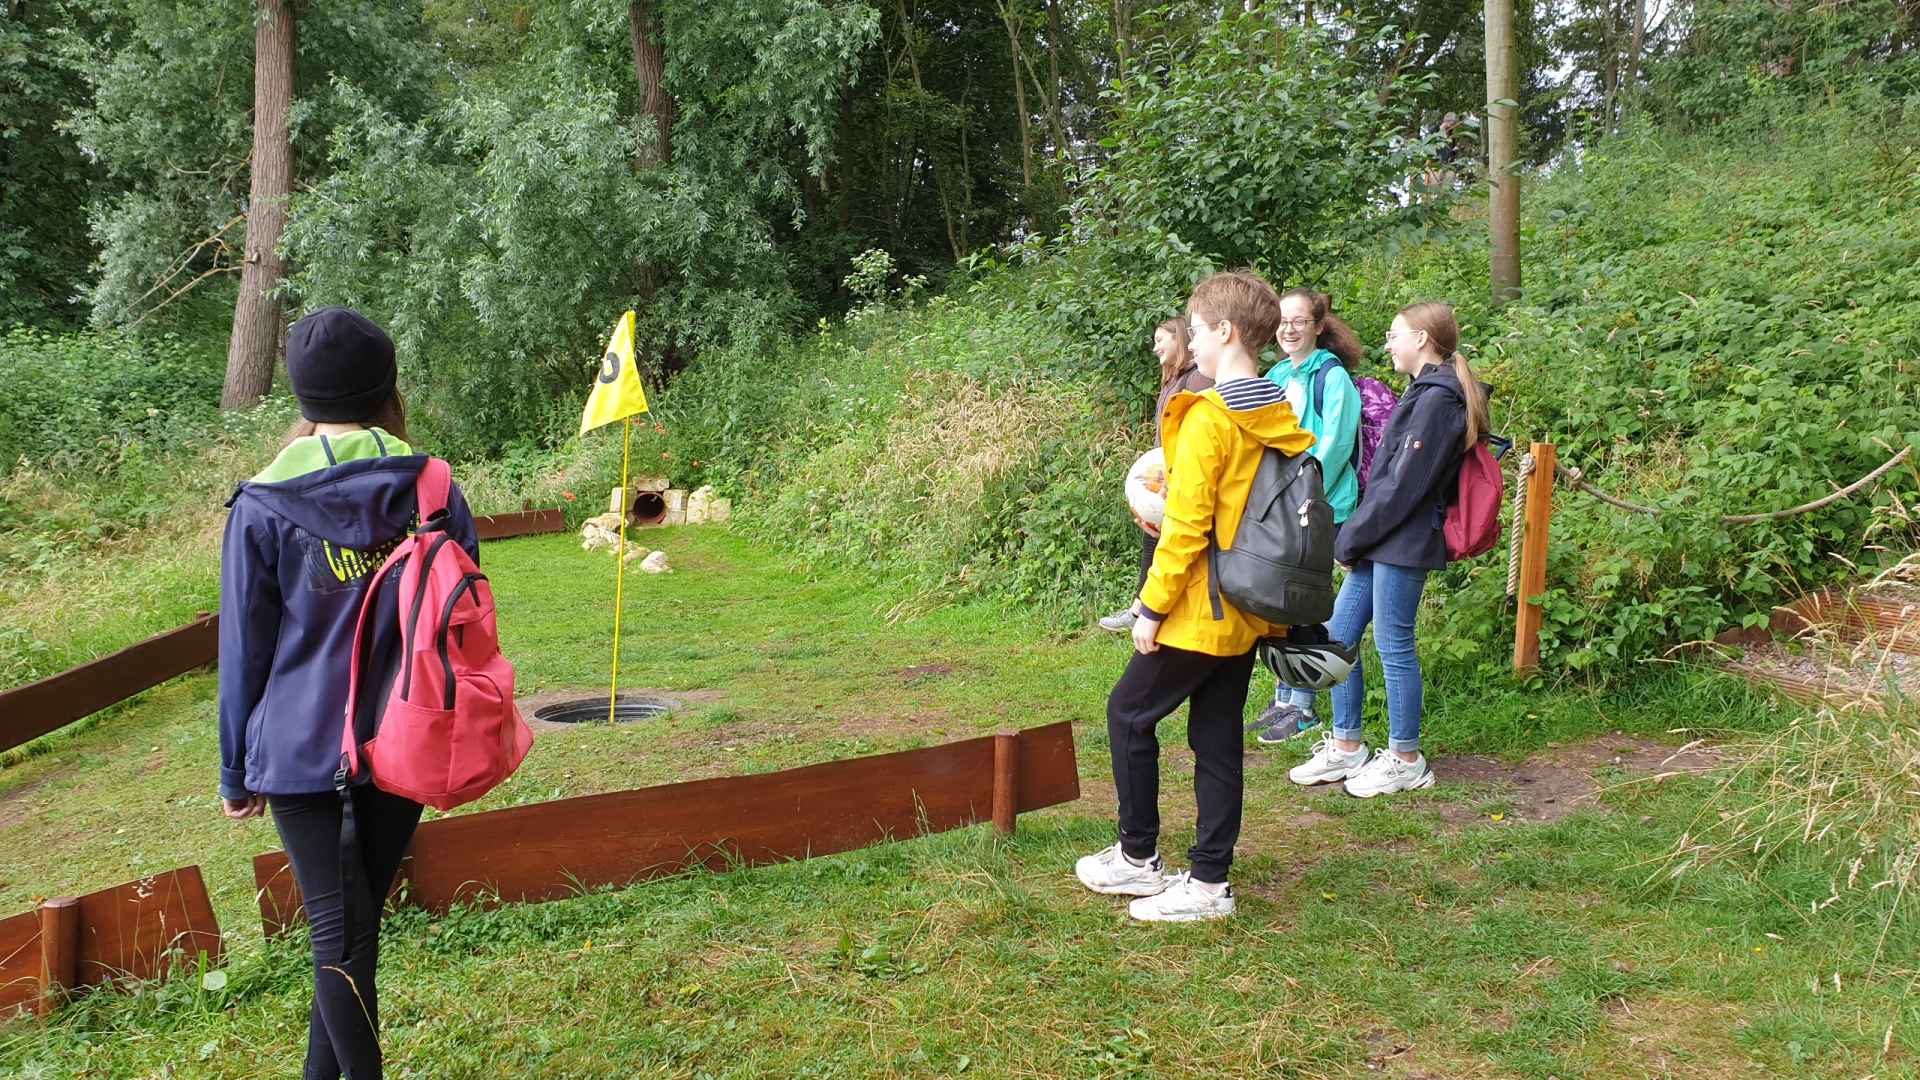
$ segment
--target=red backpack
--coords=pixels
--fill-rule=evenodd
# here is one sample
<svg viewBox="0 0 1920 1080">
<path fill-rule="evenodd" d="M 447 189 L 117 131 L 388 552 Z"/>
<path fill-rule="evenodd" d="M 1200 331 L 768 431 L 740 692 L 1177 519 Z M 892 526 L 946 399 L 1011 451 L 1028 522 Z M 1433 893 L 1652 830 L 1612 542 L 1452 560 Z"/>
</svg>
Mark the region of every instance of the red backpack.
<svg viewBox="0 0 1920 1080">
<path fill-rule="evenodd" d="M 514 703 L 514 670 L 500 653 L 491 586 L 461 545 L 444 530 L 451 472 L 445 460 L 429 457 L 417 480 L 418 528 L 401 541 L 370 580 L 356 630 L 337 787 L 343 792 L 370 766 L 372 783 L 382 790 L 444 811 L 479 798 L 513 773 L 529 751 L 533 736 Z M 397 570 L 400 649 L 387 698 L 369 710 L 361 706 L 363 638 L 380 633 L 372 624 L 383 583 Z M 364 729 L 370 712 L 372 732 L 362 743 L 357 737 L 356 716 Z"/>
<path fill-rule="evenodd" d="M 1497 544 L 1502 532 L 1500 516 L 1505 500 L 1503 476 L 1497 458 L 1488 448 L 1487 438 L 1483 437 L 1464 455 L 1459 471 L 1456 498 L 1446 510 L 1443 530 L 1450 562 L 1474 557 L 1489 551 Z"/>
</svg>

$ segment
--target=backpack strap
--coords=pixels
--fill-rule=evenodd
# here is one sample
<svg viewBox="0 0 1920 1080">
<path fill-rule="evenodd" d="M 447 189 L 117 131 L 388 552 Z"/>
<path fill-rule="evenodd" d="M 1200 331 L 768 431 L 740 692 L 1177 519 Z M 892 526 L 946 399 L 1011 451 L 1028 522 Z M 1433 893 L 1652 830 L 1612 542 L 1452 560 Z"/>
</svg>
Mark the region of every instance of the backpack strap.
<svg viewBox="0 0 1920 1080">
<path fill-rule="evenodd" d="M 1309 406 L 1316 417 L 1324 417 L 1325 386 L 1331 365 L 1327 363 L 1322 363 L 1315 373 L 1312 380 L 1309 398 Z"/>
<path fill-rule="evenodd" d="M 424 525 L 434 516 L 447 510 L 450 490 L 450 467 L 445 460 L 430 456 L 421 469 L 416 485 L 419 524 Z"/>
<path fill-rule="evenodd" d="M 1208 546 L 1207 553 L 1209 577 L 1209 597 L 1213 621 L 1224 621 L 1224 613 L 1219 585 L 1218 546 L 1215 532 L 1210 528 L 1208 535 Z"/>
</svg>

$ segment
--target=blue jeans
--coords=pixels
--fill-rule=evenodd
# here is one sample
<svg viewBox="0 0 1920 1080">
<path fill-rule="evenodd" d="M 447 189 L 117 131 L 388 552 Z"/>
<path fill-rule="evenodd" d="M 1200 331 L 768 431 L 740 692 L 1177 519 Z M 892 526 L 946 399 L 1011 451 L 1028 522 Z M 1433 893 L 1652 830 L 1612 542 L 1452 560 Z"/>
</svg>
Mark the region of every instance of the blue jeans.
<svg viewBox="0 0 1920 1080">
<path fill-rule="evenodd" d="M 1390 749 L 1408 753 L 1418 752 L 1423 699 L 1422 674 L 1416 649 L 1415 623 L 1428 570 L 1364 561 L 1351 568 L 1339 592 L 1328 631 L 1334 639 L 1357 645 L 1370 622 L 1386 685 Z M 1356 662 L 1350 677 L 1332 690 L 1334 714 L 1331 734 L 1338 739 L 1357 741 L 1362 737 L 1364 694 L 1363 662 Z"/>
</svg>

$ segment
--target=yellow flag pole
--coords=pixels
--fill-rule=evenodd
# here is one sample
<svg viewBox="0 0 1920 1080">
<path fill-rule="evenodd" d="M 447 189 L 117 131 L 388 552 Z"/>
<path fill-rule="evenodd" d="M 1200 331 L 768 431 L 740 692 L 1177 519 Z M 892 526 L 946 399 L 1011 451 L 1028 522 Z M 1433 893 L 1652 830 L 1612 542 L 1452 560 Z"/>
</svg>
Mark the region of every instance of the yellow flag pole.
<svg viewBox="0 0 1920 1080">
<path fill-rule="evenodd" d="M 632 424 L 632 418 L 628 415 L 623 422 L 623 443 L 621 489 L 623 504 L 620 508 L 619 544 L 616 549 L 616 591 L 613 638 L 612 674 L 609 705 L 609 724 L 615 720 L 619 661 L 619 647 L 624 569 L 626 563 L 625 538 L 627 519 L 627 500 L 629 488 L 628 472 Z"/>
</svg>

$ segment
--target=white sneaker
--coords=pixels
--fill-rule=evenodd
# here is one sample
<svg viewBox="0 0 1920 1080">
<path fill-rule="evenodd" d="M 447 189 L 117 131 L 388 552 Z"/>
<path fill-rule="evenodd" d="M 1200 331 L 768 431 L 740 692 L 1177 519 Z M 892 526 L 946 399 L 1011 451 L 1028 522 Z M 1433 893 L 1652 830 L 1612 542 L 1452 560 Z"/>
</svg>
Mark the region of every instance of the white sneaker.
<svg viewBox="0 0 1920 1080">
<path fill-rule="evenodd" d="M 1309 786 L 1345 779 L 1358 773 L 1368 762 L 1368 749 L 1364 743 L 1351 752 L 1338 749 L 1332 734 L 1323 735 L 1308 761 L 1290 770 L 1287 777 L 1295 784 Z"/>
<path fill-rule="evenodd" d="M 1414 762 L 1405 762 L 1396 753 L 1382 749 L 1361 769 L 1346 779 L 1344 787 L 1348 794 L 1361 798 L 1415 789 L 1431 788 L 1437 781 L 1423 754 Z"/>
<path fill-rule="evenodd" d="M 1100 852 L 1080 858 L 1076 863 L 1075 872 L 1081 883 L 1094 892 L 1144 897 L 1158 894 L 1166 888 L 1169 880 L 1164 876 L 1162 860 L 1157 853 L 1144 865 L 1136 865 L 1125 856 L 1120 844 L 1116 843 Z"/>
<path fill-rule="evenodd" d="M 1098 620 L 1099 629 L 1113 633 L 1130 633 L 1138 617 L 1130 607 L 1113 613 Z"/>
<path fill-rule="evenodd" d="M 1236 902 L 1230 885 L 1216 892 L 1193 880 L 1189 872 L 1182 872 L 1167 879 L 1164 890 L 1155 895 L 1133 900 L 1129 905 L 1129 914 L 1136 920 L 1177 922 L 1210 920 L 1229 917 L 1235 913 Z"/>
</svg>

